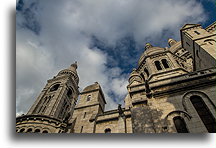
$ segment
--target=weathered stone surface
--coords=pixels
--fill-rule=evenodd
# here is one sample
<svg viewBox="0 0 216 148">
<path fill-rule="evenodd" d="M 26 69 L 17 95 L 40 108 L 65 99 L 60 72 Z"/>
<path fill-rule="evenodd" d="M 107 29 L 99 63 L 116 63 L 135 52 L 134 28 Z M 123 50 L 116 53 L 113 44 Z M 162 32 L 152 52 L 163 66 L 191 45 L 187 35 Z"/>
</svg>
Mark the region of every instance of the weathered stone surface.
<svg viewBox="0 0 216 148">
<path fill-rule="evenodd" d="M 182 132 L 182 129 L 190 133 L 199 133 L 216 132 L 215 126 L 216 124 L 216 96 L 215 92 L 216 70 L 215 68 L 216 64 L 215 57 L 216 59 L 215 23 L 204 29 L 199 24 L 187 24 L 180 29 L 182 41 L 175 41 L 173 38 L 168 40 L 169 47 L 162 48 L 156 47 L 147 42 L 145 49 L 138 62 L 138 67 L 132 71 L 129 77 L 128 93 L 125 99 L 125 108 L 119 107 L 113 110 L 108 111 L 104 111 L 106 102 L 102 89 L 98 82 L 86 87 L 80 94 L 78 88 L 79 78 L 76 71 L 77 67 L 77 63 L 72 64 L 70 67 L 61 71 L 52 79 L 48 80 L 46 85 L 26 115 L 17 117 L 16 128 L 18 133 L 77 133 L 171 133 Z M 190 100 L 195 97 L 198 101 L 198 106 L 203 106 L 199 108 Z M 203 118 L 202 114 L 206 115 Z M 80 97 L 78 102 L 78 95 Z"/>
</svg>

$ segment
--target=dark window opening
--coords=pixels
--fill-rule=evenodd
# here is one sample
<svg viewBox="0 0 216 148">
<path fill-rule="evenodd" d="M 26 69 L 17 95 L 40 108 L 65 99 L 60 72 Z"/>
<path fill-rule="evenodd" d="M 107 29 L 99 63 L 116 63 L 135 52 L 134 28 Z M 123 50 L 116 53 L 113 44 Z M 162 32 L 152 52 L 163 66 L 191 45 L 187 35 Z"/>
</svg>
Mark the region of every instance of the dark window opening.
<svg viewBox="0 0 216 148">
<path fill-rule="evenodd" d="M 88 95 L 87 97 L 87 101 L 90 101 L 91 97 L 91 95 Z"/>
<path fill-rule="evenodd" d="M 162 59 L 162 63 L 164 67 L 165 68 L 169 68 L 169 65 L 167 60 L 166 59 Z"/>
<path fill-rule="evenodd" d="M 103 131 L 106 133 L 111 133 L 111 129 L 109 128 L 108 128 Z"/>
<path fill-rule="evenodd" d="M 186 128 L 186 124 L 184 120 L 184 119 L 179 116 L 173 118 L 174 124 L 178 133 L 189 133 L 187 127 Z"/>
<path fill-rule="evenodd" d="M 147 69 L 145 67 L 144 71 L 146 74 L 148 78 L 149 74 L 149 73 Z"/>
<path fill-rule="evenodd" d="M 35 132 L 36 133 L 40 133 L 40 129 L 36 129 Z"/>
<path fill-rule="evenodd" d="M 27 133 L 31 133 L 32 132 L 32 128 L 29 128 L 27 131 Z"/>
<path fill-rule="evenodd" d="M 215 133 L 216 131 L 216 121 L 214 117 L 203 100 L 201 97 L 194 95 L 196 96 L 192 96 L 190 99 L 190 101 L 191 101 L 199 116 L 207 129 L 209 133 Z"/>
<path fill-rule="evenodd" d="M 86 113 L 85 111 L 83 118 L 87 117 L 86 116 Z"/>
<path fill-rule="evenodd" d="M 67 93 L 67 96 L 70 97 L 71 97 L 72 93 L 72 90 L 70 88 Z"/>
<path fill-rule="evenodd" d="M 51 87 L 50 91 L 55 91 L 59 88 L 60 84 L 58 84 L 54 85 L 53 87 Z"/>
<path fill-rule="evenodd" d="M 49 131 L 45 130 L 41 133 L 49 133 L 47 132 Z"/>
<path fill-rule="evenodd" d="M 199 35 L 201 34 L 197 31 L 194 31 L 194 34 L 195 32 L 198 36 Z"/>
<path fill-rule="evenodd" d="M 157 69 L 158 70 L 162 70 L 162 69 L 161 65 L 159 61 L 155 61 L 155 65 Z"/>
<path fill-rule="evenodd" d="M 26 130 L 24 128 L 19 131 L 21 133 L 22 133 Z"/>
<path fill-rule="evenodd" d="M 83 131 L 83 127 L 82 125 L 80 132 L 81 134 Z"/>
</svg>

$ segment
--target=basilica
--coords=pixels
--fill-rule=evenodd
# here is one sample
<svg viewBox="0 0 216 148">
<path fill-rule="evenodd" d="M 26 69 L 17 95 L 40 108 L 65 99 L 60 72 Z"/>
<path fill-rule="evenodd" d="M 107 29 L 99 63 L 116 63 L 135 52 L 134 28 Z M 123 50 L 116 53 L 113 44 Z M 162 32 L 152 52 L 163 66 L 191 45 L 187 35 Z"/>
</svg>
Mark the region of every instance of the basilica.
<svg viewBox="0 0 216 148">
<path fill-rule="evenodd" d="M 129 83 L 127 87 L 128 93 L 124 100 L 124 105 L 119 105 L 117 109 L 105 111 L 106 99 L 103 93 L 103 89 L 98 82 L 84 88 L 80 93 L 78 89 L 79 79 L 80 79 L 76 70 L 78 67 L 77 63 L 72 64 L 70 67 L 62 70 L 55 76 L 47 81 L 47 83 L 27 113 L 16 118 L 16 132 L 19 133 L 215 133 L 216 131 L 216 73 L 216 22 L 205 28 L 198 24 L 185 24 L 180 30 L 180 34 L 181 40 L 168 39 L 167 47 L 156 47 L 149 43 L 146 44 L 138 63 L 132 71 L 128 79 Z"/>
</svg>

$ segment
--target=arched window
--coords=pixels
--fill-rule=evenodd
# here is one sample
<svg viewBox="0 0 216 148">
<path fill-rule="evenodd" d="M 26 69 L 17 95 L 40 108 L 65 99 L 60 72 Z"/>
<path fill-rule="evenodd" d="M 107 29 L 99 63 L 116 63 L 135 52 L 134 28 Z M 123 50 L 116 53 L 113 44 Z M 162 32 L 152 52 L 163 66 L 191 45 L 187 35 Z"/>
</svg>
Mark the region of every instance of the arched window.
<svg viewBox="0 0 216 148">
<path fill-rule="evenodd" d="M 46 96 L 44 99 L 43 97 L 40 104 L 40 108 L 39 108 L 37 113 L 44 113 L 52 97 L 50 96 Z"/>
<path fill-rule="evenodd" d="M 35 132 L 36 133 L 40 133 L 40 129 L 36 129 Z"/>
<path fill-rule="evenodd" d="M 149 73 L 146 67 L 144 70 L 145 74 L 146 72 L 147 78 L 149 75 Z"/>
<path fill-rule="evenodd" d="M 154 62 L 157 69 L 158 70 L 162 70 L 162 69 L 161 65 L 159 61 L 156 61 Z"/>
<path fill-rule="evenodd" d="M 175 117 L 174 116 L 173 121 L 175 126 L 178 133 L 188 133 L 188 128 L 187 130 L 186 124 L 183 118 L 179 116 Z"/>
<path fill-rule="evenodd" d="M 91 95 L 88 95 L 87 97 L 87 101 L 90 101 L 91 97 Z"/>
<path fill-rule="evenodd" d="M 18 132 L 22 133 L 26 130 L 23 128 Z"/>
<path fill-rule="evenodd" d="M 164 67 L 165 68 L 169 68 L 169 65 L 167 60 L 166 59 L 162 59 L 162 63 Z"/>
<path fill-rule="evenodd" d="M 49 131 L 45 130 L 41 133 L 49 133 L 47 132 Z"/>
<path fill-rule="evenodd" d="M 29 128 L 27 131 L 27 133 L 31 133 L 32 132 L 32 128 Z"/>
<path fill-rule="evenodd" d="M 200 96 L 195 95 L 191 97 L 190 100 L 192 103 L 198 114 L 205 126 L 209 133 L 215 133 L 216 131 L 216 122 L 214 117 L 203 100 Z"/>
<path fill-rule="evenodd" d="M 72 93 L 72 90 L 70 88 L 67 93 L 67 96 L 70 97 L 71 97 Z"/>
<path fill-rule="evenodd" d="M 107 128 L 103 131 L 106 133 L 111 133 L 111 129 L 109 128 Z"/>
<path fill-rule="evenodd" d="M 57 85 L 52 86 L 50 90 L 51 92 L 54 91 L 55 91 L 59 88 L 60 84 L 55 84 Z"/>
</svg>

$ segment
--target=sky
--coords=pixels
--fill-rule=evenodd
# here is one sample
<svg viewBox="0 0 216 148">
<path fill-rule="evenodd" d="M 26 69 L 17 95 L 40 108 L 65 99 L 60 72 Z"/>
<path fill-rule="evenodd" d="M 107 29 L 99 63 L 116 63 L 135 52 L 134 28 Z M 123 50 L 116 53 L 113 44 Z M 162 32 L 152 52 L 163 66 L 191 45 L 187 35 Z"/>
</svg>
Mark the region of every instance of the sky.
<svg viewBox="0 0 216 148">
<path fill-rule="evenodd" d="M 16 111 L 17 115 L 25 114 L 34 102 L 46 84 L 47 80 L 52 78 L 61 70 L 67 68 L 76 61 L 78 62 L 79 87 L 81 92 L 87 86 L 97 82 L 101 85 L 103 91 L 107 102 L 106 110 L 115 109 L 119 103 L 124 105 L 124 99 L 127 94 L 127 88 L 129 75 L 133 68 L 136 68 L 140 56 L 144 51 L 145 44 L 149 42 L 154 46 L 164 47 L 168 46 L 166 41 L 170 38 L 180 40 L 180 28 L 187 23 L 196 23 L 200 24 L 205 28 L 216 20 L 215 14 L 216 10 L 214 0 L 118 0 L 24 0 L 16 0 L 16 7 Z"/>
</svg>

